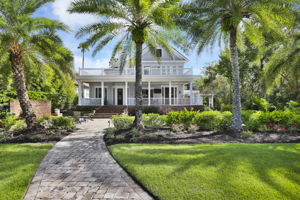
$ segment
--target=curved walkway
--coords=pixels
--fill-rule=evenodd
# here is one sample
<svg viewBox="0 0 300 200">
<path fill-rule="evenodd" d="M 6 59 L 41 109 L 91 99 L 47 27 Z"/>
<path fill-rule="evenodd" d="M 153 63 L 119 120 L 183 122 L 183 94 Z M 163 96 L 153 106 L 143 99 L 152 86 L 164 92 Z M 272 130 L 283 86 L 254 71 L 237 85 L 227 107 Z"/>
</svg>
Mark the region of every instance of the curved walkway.
<svg viewBox="0 0 300 200">
<path fill-rule="evenodd" d="M 66 137 L 55 145 L 53 149 L 46 155 L 35 175 L 24 199 L 26 200 L 47 199 L 59 200 L 60 199 L 80 199 L 84 200 L 97 199 L 123 199 L 146 200 L 153 199 L 137 185 L 115 161 L 110 155 L 102 139 L 102 130 L 108 126 L 108 119 L 99 119 L 78 125 L 79 130 Z"/>
</svg>

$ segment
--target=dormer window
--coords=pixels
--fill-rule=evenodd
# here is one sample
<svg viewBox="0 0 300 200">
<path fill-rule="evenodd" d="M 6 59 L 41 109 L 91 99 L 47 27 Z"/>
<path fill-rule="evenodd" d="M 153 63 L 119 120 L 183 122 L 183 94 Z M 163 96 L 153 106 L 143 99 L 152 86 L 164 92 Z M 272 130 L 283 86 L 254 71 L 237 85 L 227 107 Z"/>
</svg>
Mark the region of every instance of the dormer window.
<svg viewBox="0 0 300 200">
<path fill-rule="evenodd" d="M 159 58 L 163 57 L 162 56 L 162 49 L 156 49 L 156 56 Z"/>
</svg>

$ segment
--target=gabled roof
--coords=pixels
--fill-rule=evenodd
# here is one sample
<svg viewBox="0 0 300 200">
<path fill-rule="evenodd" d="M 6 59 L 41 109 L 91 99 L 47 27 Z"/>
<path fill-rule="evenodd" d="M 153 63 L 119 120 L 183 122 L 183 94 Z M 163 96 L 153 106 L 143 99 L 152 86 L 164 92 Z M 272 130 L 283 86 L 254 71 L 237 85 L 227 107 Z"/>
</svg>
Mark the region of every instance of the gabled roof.
<svg viewBox="0 0 300 200">
<path fill-rule="evenodd" d="M 172 47 L 172 48 L 174 51 L 174 55 L 182 59 L 179 60 L 189 61 L 189 59 L 183 54 L 176 49 L 177 48 Z M 141 55 L 143 55 L 147 53 L 148 53 L 148 47 L 144 47 L 143 52 L 143 54 Z M 158 47 L 162 49 L 164 48 L 160 47 Z"/>
</svg>

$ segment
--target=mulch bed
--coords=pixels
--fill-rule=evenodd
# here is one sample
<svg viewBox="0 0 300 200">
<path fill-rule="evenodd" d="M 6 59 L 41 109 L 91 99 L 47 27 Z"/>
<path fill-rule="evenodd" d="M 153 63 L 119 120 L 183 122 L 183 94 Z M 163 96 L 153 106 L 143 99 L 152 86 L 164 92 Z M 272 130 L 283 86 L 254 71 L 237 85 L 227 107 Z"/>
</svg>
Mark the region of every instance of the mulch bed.
<svg viewBox="0 0 300 200">
<path fill-rule="evenodd" d="M 121 130 L 117 131 L 115 135 L 123 135 L 124 137 L 123 139 L 107 140 L 105 136 L 104 138 L 108 145 L 120 143 L 137 143 L 172 144 L 203 144 L 226 143 L 300 143 L 300 132 L 289 133 L 285 132 L 273 133 L 267 133 L 259 132 L 255 133 L 251 136 L 236 136 L 232 134 L 224 132 L 201 131 L 194 133 L 188 133 L 184 132 L 174 133 L 167 129 L 154 130 L 146 129 L 144 134 L 142 134 L 134 141 L 130 140 L 130 130 Z"/>
</svg>

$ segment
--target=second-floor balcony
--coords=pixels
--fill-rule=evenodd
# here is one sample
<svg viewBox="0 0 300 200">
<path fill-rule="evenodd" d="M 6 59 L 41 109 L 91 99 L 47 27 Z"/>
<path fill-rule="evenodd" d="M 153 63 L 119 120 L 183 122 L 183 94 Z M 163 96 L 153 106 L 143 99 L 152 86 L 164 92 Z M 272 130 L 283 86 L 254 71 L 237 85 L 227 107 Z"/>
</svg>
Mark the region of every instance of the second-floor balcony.
<svg viewBox="0 0 300 200">
<path fill-rule="evenodd" d="M 188 76 L 193 75 L 193 71 L 192 68 L 184 68 L 181 66 L 162 66 L 158 67 L 143 67 L 142 71 L 144 76 Z M 134 76 L 135 74 L 135 68 L 125 68 L 122 72 L 117 68 L 85 68 L 79 70 L 79 76 L 121 76 L 119 75 L 126 76 Z"/>
</svg>

